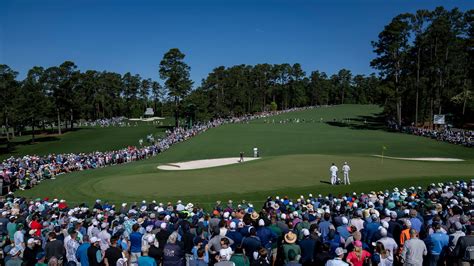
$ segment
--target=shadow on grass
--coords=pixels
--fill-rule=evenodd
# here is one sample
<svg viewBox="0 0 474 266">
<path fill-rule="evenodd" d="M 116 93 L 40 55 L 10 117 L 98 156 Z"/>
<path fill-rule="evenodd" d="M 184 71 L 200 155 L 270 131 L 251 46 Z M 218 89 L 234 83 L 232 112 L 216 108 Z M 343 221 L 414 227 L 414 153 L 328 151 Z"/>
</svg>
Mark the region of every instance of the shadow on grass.
<svg viewBox="0 0 474 266">
<path fill-rule="evenodd" d="M 173 130 L 174 126 L 160 125 L 161 126 L 156 126 L 157 129 L 169 130 Z"/>
<path fill-rule="evenodd" d="M 0 146 L 0 154 L 14 153 L 17 148 L 21 146 L 31 145 L 39 143 L 48 142 L 52 142 L 57 141 L 60 139 L 58 137 L 54 136 L 46 136 L 42 137 L 35 137 L 35 141 L 33 143 L 32 140 L 33 139 L 29 139 L 21 141 L 12 141 L 14 142 L 1 141 Z"/>
<path fill-rule="evenodd" d="M 358 116 L 354 118 L 348 118 L 341 121 L 335 120 L 326 122 L 329 126 L 343 127 L 358 130 L 387 130 L 385 122 L 385 117 L 383 113 L 378 114 L 369 116 L 366 115 Z"/>
</svg>

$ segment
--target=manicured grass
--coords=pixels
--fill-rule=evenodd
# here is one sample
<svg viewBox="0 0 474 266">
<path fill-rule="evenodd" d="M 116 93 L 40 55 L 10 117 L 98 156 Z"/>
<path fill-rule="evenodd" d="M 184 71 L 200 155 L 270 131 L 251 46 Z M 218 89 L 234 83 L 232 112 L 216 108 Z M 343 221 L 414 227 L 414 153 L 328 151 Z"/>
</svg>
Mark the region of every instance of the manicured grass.
<svg viewBox="0 0 474 266">
<path fill-rule="evenodd" d="M 31 136 L 24 136 L 16 137 L 12 142 L 14 149 L 8 153 L 0 154 L 0 161 L 11 156 L 19 156 L 36 154 L 39 155 L 45 155 L 51 153 L 86 152 L 101 151 L 107 151 L 119 149 L 132 145 L 137 146 L 140 138 L 146 140 L 147 134 L 156 134 L 163 135 L 164 129 L 150 123 L 137 123 L 137 126 L 125 127 L 86 127 L 78 128 L 73 131 L 67 132 L 61 135 L 37 135 L 35 143 L 31 144 Z"/>
<path fill-rule="evenodd" d="M 213 129 L 192 139 L 174 146 L 170 150 L 151 159 L 130 164 L 64 175 L 20 194 L 29 197 L 59 197 L 74 202 L 91 202 L 97 197 L 114 202 L 131 202 L 145 199 L 165 202 L 180 199 L 208 204 L 218 199 L 223 199 L 263 201 L 268 195 L 283 195 L 296 196 L 302 193 L 322 194 L 361 191 L 380 190 L 397 186 L 425 185 L 429 183 L 444 180 L 466 179 L 473 176 L 474 150 L 421 137 L 382 131 L 377 116 L 381 110 L 376 106 L 345 105 L 291 113 L 267 119 L 262 119 L 243 124 L 232 124 Z M 187 171 L 163 171 L 156 168 L 160 163 L 166 163 L 208 158 L 235 157 L 243 150 L 249 157 L 253 147 L 259 147 L 263 159 L 246 163 L 213 168 Z M 348 161 L 352 169 L 351 175 L 352 185 L 335 187 L 327 184 L 330 164 L 334 162 L 340 167 L 344 161 Z M 399 157 L 448 157 L 465 159 L 464 162 L 425 162 L 394 160 L 376 158 L 371 155 L 382 153 L 382 146 L 386 146 L 385 155 Z M 300 123 L 292 123 L 280 124 L 279 121 L 285 119 L 300 119 Z"/>
</svg>

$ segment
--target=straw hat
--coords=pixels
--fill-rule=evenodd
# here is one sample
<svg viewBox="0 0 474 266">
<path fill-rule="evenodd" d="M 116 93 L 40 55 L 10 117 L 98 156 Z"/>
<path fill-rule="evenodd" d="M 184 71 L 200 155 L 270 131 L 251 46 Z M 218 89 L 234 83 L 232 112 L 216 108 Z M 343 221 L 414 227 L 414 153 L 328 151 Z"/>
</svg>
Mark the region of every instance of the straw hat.
<svg viewBox="0 0 474 266">
<path fill-rule="evenodd" d="M 284 238 L 285 242 L 289 243 L 290 244 L 295 243 L 297 239 L 296 233 L 295 235 L 293 232 L 287 232 L 289 233 L 285 234 Z"/>
<path fill-rule="evenodd" d="M 254 211 L 253 213 L 252 211 L 251 218 L 253 220 L 257 220 L 259 218 L 259 214 L 258 213 Z"/>
</svg>

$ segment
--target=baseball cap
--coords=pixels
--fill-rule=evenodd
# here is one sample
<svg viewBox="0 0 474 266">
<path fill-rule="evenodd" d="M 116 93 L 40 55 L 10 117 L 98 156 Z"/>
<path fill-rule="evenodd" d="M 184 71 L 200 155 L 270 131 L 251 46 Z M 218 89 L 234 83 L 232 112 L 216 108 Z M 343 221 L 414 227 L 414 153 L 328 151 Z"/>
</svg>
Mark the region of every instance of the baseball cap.
<svg viewBox="0 0 474 266">
<path fill-rule="evenodd" d="M 302 232 L 304 236 L 309 236 L 310 234 L 309 230 L 305 228 L 301 230 L 303 231 Z"/>
<path fill-rule="evenodd" d="M 340 247 L 336 248 L 335 252 L 337 256 L 339 256 L 345 253 L 347 253 L 347 250 L 344 249 Z"/>
</svg>

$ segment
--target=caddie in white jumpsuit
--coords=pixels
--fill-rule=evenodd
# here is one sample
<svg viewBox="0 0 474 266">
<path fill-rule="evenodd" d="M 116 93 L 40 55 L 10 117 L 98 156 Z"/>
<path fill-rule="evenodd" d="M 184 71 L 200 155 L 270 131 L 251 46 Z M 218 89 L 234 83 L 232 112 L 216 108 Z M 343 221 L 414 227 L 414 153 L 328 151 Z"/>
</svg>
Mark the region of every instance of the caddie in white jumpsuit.
<svg viewBox="0 0 474 266">
<path fill-rule="evenodd" d="M 350 185 L 349 172 L 351 170 L 349 165 L 348 165 L 346 161 L 342 167 L 342 169 L 344 177 L 344 184 L 346 184 Z"/>
<path fill-rule="evenodd" d="M 334 185 L 337 183 L 337 175 L 338 169 L 337 167 L 333 162 L 332 165 L 329 170 L 330 170 L 331 178 L 331 184 Z"/>
</svg>

